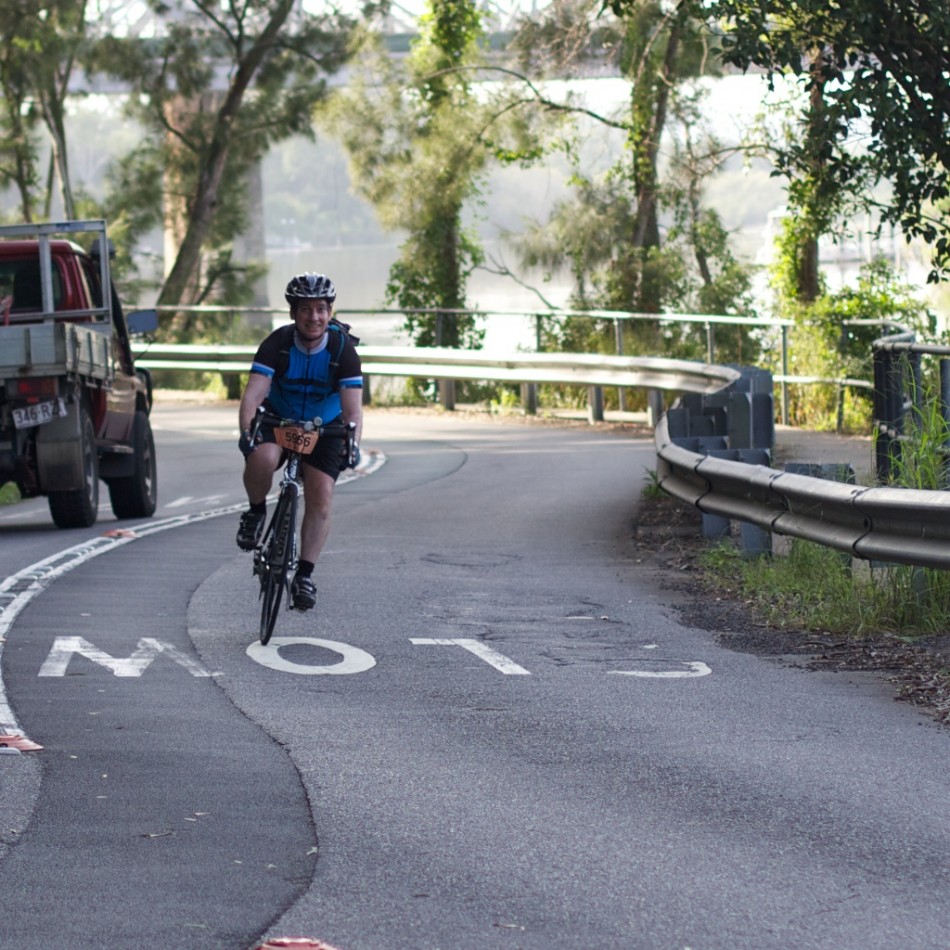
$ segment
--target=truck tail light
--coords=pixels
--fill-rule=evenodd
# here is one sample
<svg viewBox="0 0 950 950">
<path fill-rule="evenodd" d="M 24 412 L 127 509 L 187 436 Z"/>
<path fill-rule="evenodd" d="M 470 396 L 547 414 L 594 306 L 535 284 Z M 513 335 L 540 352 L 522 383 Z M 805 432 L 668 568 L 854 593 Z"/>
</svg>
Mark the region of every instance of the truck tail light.
<svg viewBox="0 0 950 950">
<path fill-rule="evenodd" d="M 58 381 L 56 377 L 32 377 L 13 380 L 10 395 L 14 398 L 24 399 L 28 402 L 33 402 L 58 396 Z"/>
</svg>

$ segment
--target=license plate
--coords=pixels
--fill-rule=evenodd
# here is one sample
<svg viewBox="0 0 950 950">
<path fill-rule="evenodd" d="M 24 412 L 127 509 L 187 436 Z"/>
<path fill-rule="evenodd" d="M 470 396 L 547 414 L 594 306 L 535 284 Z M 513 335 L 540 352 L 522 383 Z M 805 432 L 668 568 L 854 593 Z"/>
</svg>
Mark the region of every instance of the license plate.
<svg viewBox="0 0 950 950">
<path fill-rule="evenodd" d="M 66 415 L 66 407 L 63 399 L 60 397 L 55 399 L 39 403 L 16 408 L 12 410 L 15 428 L 20 429 L 47 423 L 58 417 Z"/>
</svg>

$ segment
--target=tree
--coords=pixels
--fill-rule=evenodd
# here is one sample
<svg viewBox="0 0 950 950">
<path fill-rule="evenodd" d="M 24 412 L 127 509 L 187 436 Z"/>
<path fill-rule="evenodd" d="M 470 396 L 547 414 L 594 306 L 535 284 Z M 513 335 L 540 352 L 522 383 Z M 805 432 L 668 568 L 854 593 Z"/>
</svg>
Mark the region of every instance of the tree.
<svg viewBox="0 0 950 950">
<path fill-rule="evenodd" d="M 3 141 L 0 151 L 0 180 L 14 184 L 20 196 L 20 213 L 24 220 L 32 221 L 39 205 L 43 217 L 50 217 L 55 184 L 58 180 L 64 215 L 68 218 L 76 217 L 75 199 L 69 172 L 65 122 L 65 104 L 73 71 L 86 45 L 86 0 L 47 0 L 43 4 L 30 0 L 8 0 L 0 10 L 0 91 L 3 98 L 3 113 L 0 122 Z M 45 190 L 40 187 L 38 130 L 41 124 L 45 127 L 50 143 L 50 163 Z"/>
<path fill-rule="evenodd" d="M 24 221 L 32 221 L 38 183 L 37 161 L 38 145 L 36 132 L 37 120 L 35 113 L 30 108 L 32 85 L 24 63 L 23 40 L 18 34 L 22 24 L 21 11 L 12 6 L 3 6 L 0 10 L 0 31 L 2 38 L 0 45 L 0 92 L 3 110 L 0 119 L 0 181 L 5 186 L 13 186 L 19 195 L 20 215 Z"/>
<path fill-rule="evenodd" d="M 591 171 L 575 158 L 575 196 L 558 206 L 549 224 L 531 231 L 524 246 L 523 263 L 552 269 L 568 264 L 576 280 L 575 307 L 656 313 L 674 308 L 718 314 L 749 307 L 749 274 L 729 252 L 728 237 L 717 216 L 702 207 L 702 182 L 725 158 L 721 145 L 703 132 L 701 89 L 690 80 L 715 70 L 714 47 L 697 10 L 684 3 L 669 5 L 647 0 L 618 0 L 602 6 L 586 0 L 555 0 L 543 19 L 533 18 L 524 24 L 519 39 L 524 69 L 543 67 L 559 75 L 579 60 L 596 61 L 612 55 L 629 85 L 628 107 L 620 117 L 585 115 L 624 134 L 624 156 L 602 174 Z M 654 321 L 626 325 L 624 349 L 645 352 L 696 351 L 696 339 L 674 339 Z M 584 329 L 559 321 L 560 343 L 613 350 L 617 343 L 612 320 L 594 327 L 586 320 Z M 668 159 L 661 165 L 661 146 L 664 142 Z"/>
<path fill-rule="evenodd" d="M 306 13 L 296 0 L 246 0 L 222 5 L 206 0 L 148 0 L 149 6 L 164 24 L 164 33 L 151 43 L 110 38 L 100 43 L 98 65 L 130 84 L 129 111 L 146 127 L 149 136 L 141 151 L 141 168 L 146 177 L 164 171 L 166 227 L 177 238 L 172 263 L 157 301 L 161 306 L 206 300 L 211 288 L 235 276 L 227 245 L 244 223 L 243 178 L 273 143 L 295 134 L 313 135 L 311 117 L 314 104 L 325 95 L 325 74 L 342 65 L 352 20 L 339 14 L 318 16 Z"/>
<path fill-rule="evenodd" d="M 473 91 L 474 68 L 480 64 L 479 40 L 483 32 L 479 14 L 471 0 L 430 0 L 403 72 L 382 56 L 372 57 L 373 75 L 359 77 L 332 104 L 332 121 L 349 156 L 354 187 L 373 204 L 384 227 L 407 231 L 398 260 L 390 270 L 387 298 L 407 310 L 430 309 L 433 313 L 407 313 L 406 328 L 418 345 L 462 346 L 476 343 L 481 339 L 471 316 L 452 312 L 466 308 L 466 279 L 483 258 L 481 246 L 462 218 L 477 198 L 482 171 L 491 154 L 487 131 L 492 123 L 491 107 L 479 102 Z M 375 39 L 366 35 L 364 49 L 371 48 Z"/>
<path fill-rule="evenodd" d="M 909 238 L 920 237 L 933 246 L 932 282 L 950 274 L 950 218 L 936 210 L 950 195 L 947 178 L 950 167 L 950 8 L 944 0 L 851 0 L 846 4 L 815 0 L 799 0 L 794 5 L 781 0 L 711 0 L 703 8 L 722 25 L 723 59 L 742 69 L 757 67 L 766 70 L 770 80 L 781 73 L 799 77 L 809 95 L 806 117 L 807 136 L 781 150 L 778 167 L 791 173 L 794 188 L 800 174 L 815 208 L 823 198 L 845 193 L 859 198 L 867 208 L 878 212 L 883 222 L 900 225 Z M 881 199 L 872 189 L 873 184 L 888 182 L 891 195 Z M 808 205 L 807 193 L 800 200 Z"/>
</svg>

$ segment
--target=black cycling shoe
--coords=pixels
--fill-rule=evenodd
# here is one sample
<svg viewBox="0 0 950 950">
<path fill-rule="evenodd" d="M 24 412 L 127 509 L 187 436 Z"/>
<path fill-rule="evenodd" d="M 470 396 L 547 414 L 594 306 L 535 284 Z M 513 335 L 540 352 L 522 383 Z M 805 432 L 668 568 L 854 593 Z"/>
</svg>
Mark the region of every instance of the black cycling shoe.
<svg viewBox="0 0 950 950">
<path fill-rule="evenodd" d="M 293 602 L 294 609 L 302 611 L 311 609 L 315 606 L 316 600 L 316 589 L 311 578 L 298 575 L 293 578 L 290 591 Z"/>
<path fill-rule="evenodd" d="M 266 516 L 266 512 L 259 512 L 248 510 L 242 514 L 236 540 L 238 547 L 245 551 L 252 551 L 257 545 L 262 535 Z"/>
</svg>

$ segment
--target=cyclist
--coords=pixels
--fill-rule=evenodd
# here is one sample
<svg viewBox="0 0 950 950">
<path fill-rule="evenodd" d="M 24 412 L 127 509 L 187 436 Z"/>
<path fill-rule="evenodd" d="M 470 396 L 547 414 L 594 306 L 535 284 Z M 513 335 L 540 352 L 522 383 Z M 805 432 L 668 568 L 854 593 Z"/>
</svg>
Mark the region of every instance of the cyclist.
<svg viewBox="0 0 950 950">
<path fill-rule="evenodd" d="M 250 508 L 242 514 L 236 540 L 242 550 L 252 551 L 261 539 L 273 476 L 282 463 L 282 450 L 275 443 L 272 427 L 263 425 L 253 443 L 250 434 L 256 410 L 262 405 L 283 418 L 298 420 L 320 418 L 324 425 L 355 422 L 353 465 L 358 464 L 362 421 L 362 379 L 360 358 L 345 328 L 331 319 L 337 292 L 331 280 L 323 274 L 304 273 L 290 279 L 285 294 L 293 323 L 271 333 L 258 347 L 239 407 L 240 436 L 239 447 L 245 459 L 243 479 Z M 344 437 L 324 437 L 319 440 L 314 452 L 303 457 L 304 511 L 301 528 L 300 561 L 290 589 L 294 609 L 309 610 L 316 604 L 316 589 L 311 576 L 329 531 L 331 497 L 338 476 L 348 463 Z"/>
</svg>

